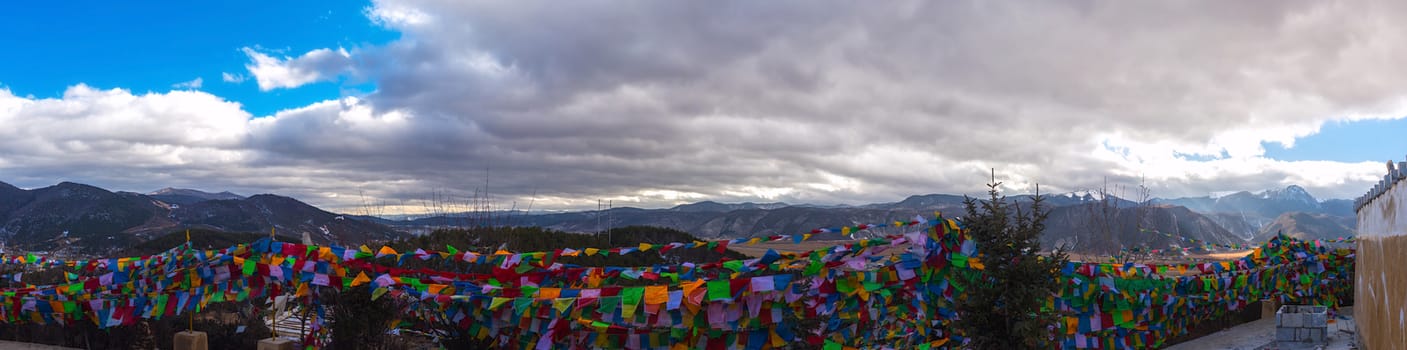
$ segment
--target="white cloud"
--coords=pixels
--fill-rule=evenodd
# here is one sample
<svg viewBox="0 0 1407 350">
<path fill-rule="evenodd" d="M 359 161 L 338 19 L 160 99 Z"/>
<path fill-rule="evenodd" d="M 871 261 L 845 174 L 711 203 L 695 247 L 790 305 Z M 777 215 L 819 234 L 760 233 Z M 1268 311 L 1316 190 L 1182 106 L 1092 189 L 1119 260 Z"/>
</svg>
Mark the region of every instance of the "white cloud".
<svg viewBox="0 0 1407 350">
<path fill-rule="evenodd" d="M 232 164 L 241 164 L 250 151 L 241 148 L 249 114 L 241 110 L 238 105 L 200 91 L 183 90 L 137 95 L 122 89 L 100 90 L 81 84 L 66 90 L 61 98 L 41 99 L 15 96 L 7 90 L 0 90 L 0 123 L 9 126 L 0 131 L 0 164 L 7 164 L 0 173 L 8 181 L 34 180 L 51 185 L 56 179 L 86 179 L 102 184 L 134 184 L 144 182 L 150 185 L 185 174 L 213 174 Z M 192 176 L 202 181 L 211 179 L 204 176 Z"/>
<path fill-rule="evenodd" d="M 199 89 L 203 83 L 203 78 L 198 77 L 189 81 L 173 84 L 172 87 L 178 89 L 185 89 L 190 90 Z"/>
<path fill-rule="evenodd" d="M 242 74 L 236 73 L 222 72 L 222 81 L 229 83 L 234 83 L 236 84 L 241 83 L 248 79 L 248 77 Z"/>
<path fill-rule="evenodd" d="M 253 61 L 245 67 L 255 79 L 260 89 L 266 91 L 278 88 L 295 88 L 312 82 L 333 80 L 338 74 L 346 73 L 352 64 L 350 53 L 343 49 L 319 49 L 310 51 L 296 58 L 286 57 L 276 57 L 257 51 L 252 48 L 246 47 L 241 50 Z"/>
<path fill-rule="evenodd" d="M 591 208 L 600 197 L 647 207 L 694 200 L 853 203 L 892 201 L 918 193 L 980 193 L 992 167 L 1012 191 L 1029 191 L 1037 181 L 1052 192 L 1097 186 L 1106 176 L 1123 183 L 1146 177 L 1156 196 L 1170 197 L 1301 184 L 1320 197 L 1343 198 L 1360 194 L 1382 170 L 1377 162 L 1285 161 L 1266 158 L 1263 142 L 1291 145 L 1330 122 L 1407 116 L 1400 84 L 1407 69 L 1390 58 L 1407 55 L 1403 4 L 1371 2 L 1350 6 L 1311 0 L 1249 5 L 1219 2 L 1136 3 L 1117 1 L 1006 3 L 971 1 L 868 3 L 497 2 L 416 0 L 380 0 L 367 10 L 370 19 L 403 35 L 383 46 L 313 50 L 299 55 L 245 47 L 249 73 L 263 91 L 354 77 L 378 87 L 368 96 L 325 101 L 253 120 L 235 104 L 193 90 L 141 95 L 82 87 L 63 99 L 0 98 L 0 109 L 37 136 L 0 134 L 0 170 L 34 178 L 91 164 L 108 183 L 165 186 L 163 179 L 215 184 L 201 187 L 291 194 L 331 208 L 355 208 L 362 195 L 409 209 L 438 190 L 466 198 L 485 188 L 503 203 L 536 201 L 535 208 Z M 180 100 L 181 109 L 149 106 L 159 100 Z M 244 74 L 222 74 L 226 82 L 243 81 Z"/>
</svg>

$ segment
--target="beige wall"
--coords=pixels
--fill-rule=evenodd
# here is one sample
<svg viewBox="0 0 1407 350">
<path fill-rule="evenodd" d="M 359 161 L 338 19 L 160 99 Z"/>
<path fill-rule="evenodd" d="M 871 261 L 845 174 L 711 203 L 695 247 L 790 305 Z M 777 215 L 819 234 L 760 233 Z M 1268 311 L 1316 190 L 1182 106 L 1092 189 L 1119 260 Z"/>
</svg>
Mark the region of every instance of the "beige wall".
<svg viewBox="0 0 1407 350">
<path fill-rule="evenodd" d="M 1358 238 L 1355 272 L 1354 303 L 1353 311 L 1358 330 L 1366 349 L 1398 349 L 1407 343 L 1407 303 L 1407 258 L 1407 235 L 1395 236 L 1372 236 Z"/>
<path fill-rule="evenodd" d="M 1354 317 L 1364 349 L 1398 349 L 1407 344 L 1407 180 L 1402 179 L 1405 169 L 1394 169 L 1390 166 L 1387 177 L 1356 202 L 1358 221 L 1354 295 Z"/>
</svg>

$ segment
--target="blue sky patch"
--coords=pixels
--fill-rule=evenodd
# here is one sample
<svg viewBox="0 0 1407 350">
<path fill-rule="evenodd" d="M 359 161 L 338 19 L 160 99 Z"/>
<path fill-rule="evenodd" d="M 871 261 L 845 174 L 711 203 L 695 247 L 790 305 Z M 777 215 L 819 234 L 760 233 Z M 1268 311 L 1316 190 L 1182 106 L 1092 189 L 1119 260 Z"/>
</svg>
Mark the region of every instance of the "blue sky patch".
<svg viewBox="0 0 1407 350">
<path fill-rule="evenodd" d="M 0 56 L 0 84 L 16 95 L 49 98 L 61 96 L 67 87 L 82 83 L 101 89 L 122 88 L 138 93 L 172 91 L 173 85 L 201 78 L 201 90 L 240 103 L 257 117 L 343 95 L 348 89 L 335 82 L 314 83 L 297 88 L 261 92 L 244 66 L 251 60 L 239 49 L 250 46 L 277 57 L 296 56 L 318 48 L 351 48 L 385 44 L 398 38 L 400 34 L 376 25 L 364 14 L 369 2 L 357 1 L 255 1 L 227 2 L 34 2 L 0 11 L 0 34 L 0 45 L 7 53 Z M 221 78 L 224 72 L 240 74 L 249 79 L 241 83 L 227 83 Z"/>
<path fill-rule="evenodd" d="M 1330 122 L 1325 124 L 1318 133 L 1297 139 L 1293 147 L 1287 149 L 1278 143 L 1268 142 L 1263 143 L 1266 158 L 1290 161 L 1311 160 L 1324 160 L 1346 162 L 1360 162 L 1364 161 L 1383 162 L 1390 160 L 1398 161 L 1402 160 L 1407 149 L 1407 119 L 1395 120 L 1367 120 L 1348 122 Z"/>
</svg>

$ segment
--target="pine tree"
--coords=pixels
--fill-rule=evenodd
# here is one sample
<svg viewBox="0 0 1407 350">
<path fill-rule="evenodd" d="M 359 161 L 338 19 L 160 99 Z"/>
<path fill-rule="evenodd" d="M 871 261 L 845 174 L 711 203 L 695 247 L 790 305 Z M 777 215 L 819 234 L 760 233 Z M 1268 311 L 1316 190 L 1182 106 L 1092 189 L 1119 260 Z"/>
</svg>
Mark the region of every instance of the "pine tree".
<svg viewBox="0 0 1407 350">
<path fill-rule="evenodd" d="M 1042 199 L 1038 191 L 1029 207 L 1023 210 L 1021 203 L 1009 203 L 996 189 L 1001 185 L 994 180 L 989 186 L 990 200 L 983 201 L 967 198 L 965 202 L 967 217 L 963 221 L 978 250 L 976 255 L 986 268 L 957 279 L 964 291 L 955 304 L 960 318 L 954 323 L 960 333 L 970 340 L 969 347 L 983 349 L 1033 349 L 1054 347 L 1053 326 L 1060 320 L 1058 314 L 1048 306 L 1048 302 L 1060 290 L 1059 277 L 1061 268 L 1069 260 L 1062 248 L 1049 255 L 1042 255 L 1039 240 L 1048 212 L 1043 210 Z"/>
</svg>

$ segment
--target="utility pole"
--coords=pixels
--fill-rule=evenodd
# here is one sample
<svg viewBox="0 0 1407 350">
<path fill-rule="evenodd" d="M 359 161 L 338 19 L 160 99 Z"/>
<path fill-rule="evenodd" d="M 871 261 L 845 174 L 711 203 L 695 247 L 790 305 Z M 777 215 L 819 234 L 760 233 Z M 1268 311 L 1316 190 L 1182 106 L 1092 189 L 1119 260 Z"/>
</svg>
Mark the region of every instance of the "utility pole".
<svg viewBox="0 0 1407 350">
<path fill-rule="evenodd" d="M 613 214 L 610 209 L 613 209 L 613 200 L 608 200 L 607 219 L 608 246 L 613 246 L 612 232 L 613 224 Z"/>
</svg>

